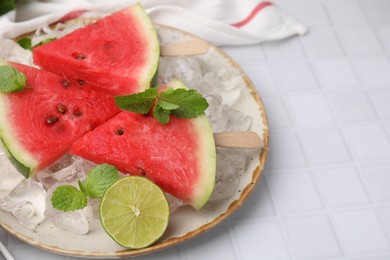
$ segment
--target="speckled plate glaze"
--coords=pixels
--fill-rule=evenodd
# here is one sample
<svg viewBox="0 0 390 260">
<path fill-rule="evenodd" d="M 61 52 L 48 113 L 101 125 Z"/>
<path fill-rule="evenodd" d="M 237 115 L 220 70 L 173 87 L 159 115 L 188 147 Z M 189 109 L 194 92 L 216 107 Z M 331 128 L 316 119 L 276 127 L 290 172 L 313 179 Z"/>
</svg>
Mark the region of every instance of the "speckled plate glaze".
<svg viewBox="0 0 390 260">
<path fill-rule="evenodd" d="M 233 108 L 252 118 L 251 130 L 257 132 L 264 140 L 264 149 L 251 152 L 252 159 L 244 173 L 240 177 L 239 184 L 233 196 L 223 200 L 208 203 L 199 212 L 188 206 L 180 207 L 171 217 L 169 226 L 164 236 L 152 246 L 139 250 L 127 250 L 118 245 L 105 233 L 98 220 L 90 221 L 90 232 L 84 236 L 57 229 L 50 220 L 45 221 L 34 230 L 30 230 L 23 227 L 9 214 L 0 211 L 0 226 L 17 238 L 38 248 L 59 254 L 81 257 L 86 257 L 102 259 L 109 258 L 117 258 L 141 255 L 159 251 L 171 247 L 202 234 L 211 229 L 226 219 L 241 206 L 251 193 L 261 176 L 267 158 L 269 137 L 267 117 L 262 101 L 247 75 L 242 70 L 230 57 L 217 47 L 210 45 L 208 53 L 198 56 L 211 68 L 230 68 L 240 73 L 242 80 L 240 84 L 243 89 L 240 102 Z M 169 27 L 158 26 L 158 31 L 161 41 L 165 43 L 190 40 L 196 37 L 187 33 Z M 79 19 L 73 22 L 87 22 Z"/>
</svg>

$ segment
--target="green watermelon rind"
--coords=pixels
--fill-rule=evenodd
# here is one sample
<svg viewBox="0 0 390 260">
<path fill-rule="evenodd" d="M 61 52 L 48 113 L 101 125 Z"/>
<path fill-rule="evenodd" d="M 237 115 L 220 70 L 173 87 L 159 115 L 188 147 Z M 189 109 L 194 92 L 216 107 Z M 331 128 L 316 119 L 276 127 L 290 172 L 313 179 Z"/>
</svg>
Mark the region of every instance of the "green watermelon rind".
<svg viewBox="0 0 390 260">
<path fill-rule="evenodd" d="M 10 161 L 21 174 L 28 178 L 38 171 L 38 163 L 24 148 L 21 144 L 17 141 L 18 139 L 12 126 L 9 122 L 9 115 L 8 117 L 9 106 L 7 100 L 6 94 L 0 94 L 0 138 L 1 142 L 5 149 L 6 154 Z"/>
<path fill-rule="evenodd" d="M 139 3 L 133 4 L 133 6 L 123 10 L 122 12 L 130 11 L 130 14 L 136 14 L 143 21 L 140 25 L 144 26 L 143 31 L 145 32 L 150 31 L 150 33 L 145 33 L 144 36 L 146 35 L 150 36 L 147 41 L 149 44 L 148 48 L 150 55 L 149 60 L 155 61 L 153 66 L 144 69 L 149 71 L 149 73 L 144 73 L 140 81 L 140 85 L 144 90 L 150 87 L 157 87 L 158 72 L 158 68 L 160 56 L 160 46 L 158 36 L 156 29 L 149 16 L 145 11 L 143 7 Z"/>
<path fill-rule="evenodd" d="M 194 208 L 199 210 L 201 208 L 206 204 L 212 194 L 214 188 L 216 172 L 216 153 L 215 142 L 213 136 L 213 132 L 206 116 L 202 115 L 194 119 L 194 124 L 198 133 L 199 141 L 198 139 L 199 145 L 198 154 L 197 156 L 202 163 L 199 164 L 201 175 L 198 181 L 194 186 L 193 195 L 192 201 L 190 203 Z"/>
<path fill-rule="evenodd" d="M 198 142 L 199 148 L 197 154 L 199 170 L 201 174 L 197 182 L 193 185 L 192 198 L 189 203 L 197 210 L 201 209 L 207 202 L 212 194 L 214 189 L 216 174 L 216 150 L 214 137 L 212 128 L 208 119 L 204 113 L 203 115 L 191 119 L 193 123 L 198 138 Z M 179 80 L 174 80 L 168 86 L 175 88 L 183 88 L 187 89 L 183 82 Z"/>
</svg>

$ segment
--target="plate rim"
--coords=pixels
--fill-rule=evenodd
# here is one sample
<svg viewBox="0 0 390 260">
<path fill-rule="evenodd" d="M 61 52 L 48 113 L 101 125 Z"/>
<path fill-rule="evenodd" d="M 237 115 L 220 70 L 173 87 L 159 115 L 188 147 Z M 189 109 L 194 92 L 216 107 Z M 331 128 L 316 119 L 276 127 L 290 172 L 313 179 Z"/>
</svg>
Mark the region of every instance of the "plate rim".
<svg viewBox="0 0 390 260">
<path fill-rule="evenodd" d="M 24 242 L 40 249 L 53 253 L 69 256 L 78 257 L 99 258 L 103 259 L 108 258 L 115 258 L 139 256 L 157 252 L 180 244 L 186 241 L 194 238 L 212 229 L 225 220 L 236 211 L 240 208 L 243 203 L 247 200 L 258 183 L 263 173 L 268 156 L 269 142 L 269 124 L 264 104 L 258 92 L 249 77 L 238 63 L 224 51 L 215 45 L 208 42 L 203 39 L 188 32 L 169 26 L 159 24 L 155 24 L 156 28 L 167 29 L 179 32 L 185 36 L 207 42 L 209 46 L 221 55 L 235 68 L 242 72 L 241 76 L 252 97 L 258 106 L 262 122 L 264 125 L 264 130 L 262 138 L 263 142 L 259 157 L 259 163 L 252 173 L 252 179 L 250 183 L 246 185 L 237 199 L 230 203 L 226 211 L 219 215 L 211 221 L 179 237 L 173 237 L 143 249 L 125 249 L 117 251 L 113 253 L 91 252 L 87 252 L 78 250 L 64 249 L 57 246 L 51 246 L 35 241 L 29 237 L 22 234 L 14 230 L 6 224 L 0 222 L 0 226 L 10 234 Z M 66 22 L 91 22 L 99 18 L 75 18 Z"/>
</svg>

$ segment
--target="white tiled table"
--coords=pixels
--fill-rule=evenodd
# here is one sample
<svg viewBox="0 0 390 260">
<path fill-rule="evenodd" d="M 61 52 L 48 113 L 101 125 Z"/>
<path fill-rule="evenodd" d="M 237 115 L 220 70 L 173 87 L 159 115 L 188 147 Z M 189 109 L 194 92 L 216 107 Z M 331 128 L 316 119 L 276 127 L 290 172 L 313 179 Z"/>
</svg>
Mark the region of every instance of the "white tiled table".
<svg viewBox="0 0 390 260">
<path fill-rule="evenodd" d="M 243 47 L 232 47 L 224 48 L 248 73 L 265 103 L 270 123 L 270 156 L 263 178 L 247 202 L 228 220 L 213 230 L 181 245 L 164 251 L 136 259 L 166 259 L 175 260 L 212 259 L 235 260 L 330 259 L 381 260 L 390 259 L 390 51 L 390 0 L 279 0 L 274 2 L 310 26 L 310 34 L 279 42 Z M 38 250 L 17 240 L 0 230 L 0 238 L 7 246 L 16 259 L 54 259 L 74 259 Z"/>
</svg>

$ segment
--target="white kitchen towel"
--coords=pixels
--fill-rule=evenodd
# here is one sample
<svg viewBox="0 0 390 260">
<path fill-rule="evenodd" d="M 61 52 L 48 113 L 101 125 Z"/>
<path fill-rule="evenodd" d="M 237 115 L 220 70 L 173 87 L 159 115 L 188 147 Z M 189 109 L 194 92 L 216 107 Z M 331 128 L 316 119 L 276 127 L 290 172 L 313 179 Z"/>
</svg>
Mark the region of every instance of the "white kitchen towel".
<svg viewBox="0 0 390 260">
<path fill-rule="evenodd" d="M 0 38 L 13 39 L 25 33 L 30 32 L 45 24 L 50 24 L 62 20 L 76 17 L 103 16 L 126 7 L 139 1 L 154 22 L 174 27 L 194 34 L 208 41 L 218 45 L 242 45 L 251 44 L 282 39 L 294 35 L 301 35 L 307 32 L 307 27 L 285 12 L 270 2 L 254 0 L 203 0 L 197 1 L 189 0 L 86 0 L 27 0 L 18 2 L 16 9 L 0 17 Z"/>
</svg>

